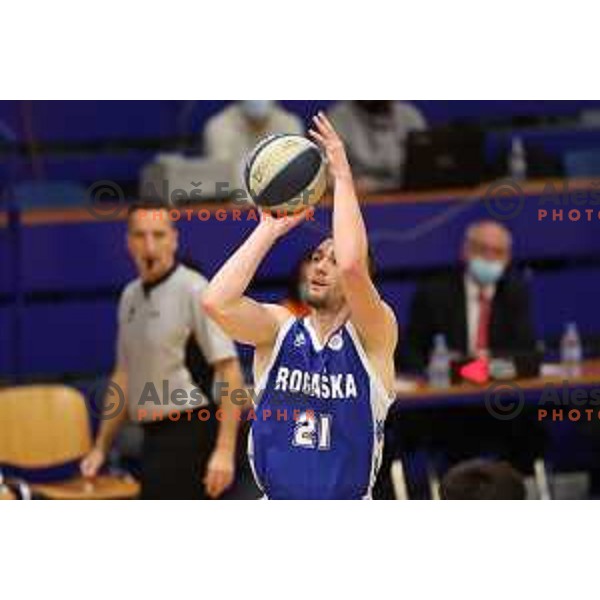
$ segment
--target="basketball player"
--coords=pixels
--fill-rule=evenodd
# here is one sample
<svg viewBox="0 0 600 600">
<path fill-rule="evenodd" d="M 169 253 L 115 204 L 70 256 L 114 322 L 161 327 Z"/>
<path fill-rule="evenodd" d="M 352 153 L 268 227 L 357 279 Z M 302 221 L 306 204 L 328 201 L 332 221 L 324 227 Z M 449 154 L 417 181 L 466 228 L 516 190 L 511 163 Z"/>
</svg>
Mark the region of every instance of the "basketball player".
<svg viewBox="0 0 600 600">
<path fill-rule="evenodd" d="M 334 187 L 333 237 L 325 239 L 313 252 L 306 273 L 309 316 L 297 320 L 285 307 L 257 302 L 243 295 L 262 261 L 278 239 L 303 220 L 302 216 L 263 220 L 211 281 L 203 298 L 204 309 L 232 338 L 255 347 L 254 370 L 257 398 L 256 418 L 252 424 L 249 452 L 257 481 L 268 499 L 352 499 L 369 498 L 380 459 L 385 415 L 393 394 L 394 374 L 393 355 L 397 340 L 397 323 L 392 310 L 381 298 L 371 279 L 368 258 L 368 240 L 344 146 L 326 117 L 321 113 L 314 118 L 315 129 L 309 133 L 325 150 Z"/>
</svg>

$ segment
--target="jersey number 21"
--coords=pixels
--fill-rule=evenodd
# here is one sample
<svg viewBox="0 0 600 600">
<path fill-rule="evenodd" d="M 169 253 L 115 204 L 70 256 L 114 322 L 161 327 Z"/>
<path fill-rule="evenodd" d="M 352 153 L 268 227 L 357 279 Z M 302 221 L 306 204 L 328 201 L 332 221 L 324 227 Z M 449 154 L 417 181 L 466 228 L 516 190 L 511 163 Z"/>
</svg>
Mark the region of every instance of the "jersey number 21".
<svg viewBox="0 0 600 600">
<path fill-rule="evenodd" d="M 294 429 L 292 445 L 298 447 L 321 450 L 329 450 L 331 438 L 331 425 L 332 415 L 328 414 L 321 414 L 317 415 L 312 412 L 310 415 L 304 412 L 299 417 Z"/>
</svg>

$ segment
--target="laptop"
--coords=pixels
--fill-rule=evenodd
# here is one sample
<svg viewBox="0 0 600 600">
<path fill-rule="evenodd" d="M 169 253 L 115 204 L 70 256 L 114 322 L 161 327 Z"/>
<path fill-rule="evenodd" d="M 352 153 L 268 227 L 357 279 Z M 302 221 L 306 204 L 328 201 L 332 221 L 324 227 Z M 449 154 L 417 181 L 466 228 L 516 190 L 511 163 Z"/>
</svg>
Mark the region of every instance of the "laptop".
<svg viewBox="0 0 600 600">
<path fill-rule="evenodd" d="M 408 191 L 417 191 L 458 187 L 468 187 L 480 184 L 485 178 L 485 162 L 484 133 L 479 127 L 463 126 L 434 129 L 409 133 L 406 149 L 406 161 L 404 167 L 404 189 Z"/>
</svg>

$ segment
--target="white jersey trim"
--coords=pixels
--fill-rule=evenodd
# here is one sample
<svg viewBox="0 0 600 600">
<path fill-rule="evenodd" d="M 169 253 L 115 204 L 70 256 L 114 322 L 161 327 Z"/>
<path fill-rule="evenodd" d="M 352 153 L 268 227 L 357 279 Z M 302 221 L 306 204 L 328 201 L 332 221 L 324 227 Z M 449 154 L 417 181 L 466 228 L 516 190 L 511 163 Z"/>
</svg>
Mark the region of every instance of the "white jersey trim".
<svg viewBox="0 0 600 600">
<path fill-rule="evenodd" d="M 321 352 L 324 348 L 328 340 L 326 340 L 322 343 L 321 343 L 315 330 L 308 316 L 304 317 L 302 321 L 306 330 L 307 330 L 312 342 L 313 347 L 316 352 Z"/>
<path fill-rule="evenodd" d="M 255 468 L 254 461 L 254 445 L 252 433 L 252 429 L 251 427 L 248 433 L 247 446 L 247 452 L 248 460 L 254 480 L 257 486 L 262 493 L 264 498 L 267 498 L 266 493 L 258 476 Z"/>
<path fill-rule="evenodd" d="M 381 464 L 383 448 L 383 441 L 379 442 L 377 438 L 378 433 L 377 429 L 379 421 L 385 421 L 386 416 L 390 406 L 394 400 L 394 396 L 388 393 L 381 379 L 374 369 L 366 354 L 359 337 L 352 323 L 348 321 L 345 326 L 353 342 L 362 364 L 369 377 L 371 417 L 373 425 L 373 448 L 371 460 L 371 470 L 367 492 L 363 499 L 371 499 L 372 490 Z"/>
<path fill-rule="evenodd" d="M 387 406 L 382 407 L 386 411 L 395 399 L 395 395 L 388 392 L 380 377 L 373 367 L 362 345 L 361 341 L 355 328 L 351 322 L 347 321 L 345 326 L 354 344 L 360 359 L 371 380 L 375 385 L 378 398 L 380 398 L 387 403 Z"/>
</svg>

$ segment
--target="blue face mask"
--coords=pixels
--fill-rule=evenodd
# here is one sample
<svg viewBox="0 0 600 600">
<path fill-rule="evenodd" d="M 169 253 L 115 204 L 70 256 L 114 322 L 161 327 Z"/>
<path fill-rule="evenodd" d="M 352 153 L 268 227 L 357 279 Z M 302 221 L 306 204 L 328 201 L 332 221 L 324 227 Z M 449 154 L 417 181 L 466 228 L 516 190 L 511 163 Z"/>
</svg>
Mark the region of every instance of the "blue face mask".
<svg viewBox="0 0 600 600">
<path fill-rule="evenodd" d="M 482 258 L 475 258 L 470 260 L 468 264 L 469 272 L 480 285 L 491 285 L 497 283 L 504 273 L 505 267 L 503 262 L 484 259 Z"/>
<path fill-rule="evenodd" d="M 269 100 L 243 100 L 240 105 L 242 110 L 247 117 L 252 120 L 259 121 L 264 120 L 268 117 L 271 110 L 273 101 Z"/>
</svg>

